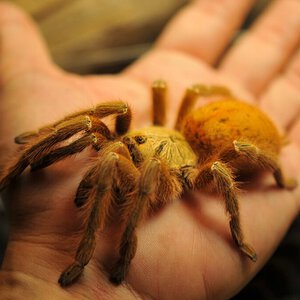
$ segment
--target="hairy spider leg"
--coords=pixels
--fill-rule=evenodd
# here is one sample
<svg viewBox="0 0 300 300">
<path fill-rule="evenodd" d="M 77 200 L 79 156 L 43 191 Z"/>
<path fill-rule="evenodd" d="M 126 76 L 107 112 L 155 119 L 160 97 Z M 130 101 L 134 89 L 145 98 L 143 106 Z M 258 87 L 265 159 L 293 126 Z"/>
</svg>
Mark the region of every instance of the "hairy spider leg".
<svg viewBox="0 0 300 300">
<path fill-rule="evenodd" d="M 112 152 L 108 154 L 98 166 L 96 173 L 93 193 L 90 193 L 91 203 L 90 213 L 86 223 L 83 236 L 76 251 L 75 260 L 61 275 L 58 282 L 63 286 L 66 286 L 72 283 L 82 272 L 85 266 L 90 260 L 94 252 L 96 245 L 95 236 L 97 229 L 103 229 L 105 220 L 104 219 L 107 213 L 112 196 L 111 194 L 113 179 L 116 175 L 116 163 L 118 159 L 118 155 Z"/>
<path fill-rule="evenodd" d="M 161 162 L 155 158 L 151 158 L 144 163 L 141 169 L 141 173 L 139 181 L 137 185 L 136 191 L 133 197 L 136 199 L 135 206 L 129 218 L 124 232 L 122 238 L 120 246 L 119 254 L 120 256 L 111 274 L 110 281 L 116 284 L 120 284 L 123 281 L 128 270 L 129 265 L 131 261 L 135 254 L 137 246 L 137 240 L 135 230 L 138 223 L 142 215 L 146 205 L 148 201 L 152 202 L 156 196 L 159 181 L 159 177 L 161 168 Z"/>
<path fill-rule="evenodd" d="M 130 127 L 132 118 L 132 113 L 130 108 L 126 103 L 126 111 L 117 115 L 115 125 L 115 131 L 118 136 L 125 135 L 123 134 L 127 133 Z"/>
<path fill-rule="evenodd" d="M 257 256 L 253 248 L 249 245 L 244 242 L 244 238 L 241 227 L 240 222 L 238 200 L 236 194 L 236 188 L 234 179 L 231 171 L 226 165 L 220 161 L 212 162 L 208 162 L 198 168 L 193 167 L 189 167 L 185 169 L 183 175 L 186 183 L 190 188 L 197 189 L 201 189 L 208 185 L 209 183 L 214 182 L 218 192 L 222 195 L 225 201 L 225 206 L 226 210 L 229 214 L 230 218 L 230 228 L 232 237 L 234 241 L 241 251 L 249 257 L 252 261 L 256 261 Z"/>
<path fill-rule="evenodd" d="M 2 174 L 0 180 L 0 190 L 4 189 L 10 182 L 21 174 L 26 168 L 29 164 L 33 162 L 38 160 L 51 150 L 56 144 L 63 141 L 80 132 L 84 130 L 88 131 L 91 127 L 91 121 L 89 117 L 83 116 L 79 116 L 64 122 L 59 125 L 56 129 L 56 131 L 49 134 L 41 137 L 38 141 L 32 144 L 26 145 L 22 152 L 21 156 L 11 160 L 7 165 Z"/>
<path fill-rule="evenodd" d="M 166 112 L 167 92 L 167 86 L 166 82 L 161 80 L 156 80 L 152 85 L 152 92 L 153 112 L 153 125 L 160 126 L 164 126 L 166 122 Z"/>
<path fill-rule="evenodd" d="M 135 141 L 132 137 L 126 136 L 124 137 L 123 137 L 122 141 L 127 147 L 130 153 L 130 155 L 135 165 L 138 167 L 140 166 L 144 159 L 142 154 L 140 150 L 138 148 Z"/>
<path fill-rule="evenodd" d="M 232 94 L 229 89 L 225 87 L 216 85 L 209 86 L 197 84 L 186 89 L 183 99 L 182 99 L 177 118 L 175 125 L 175 129 L 180 131 L 184 120 L 187 115 L 193 110 L 197 100 L 200 97 L 208 97 L 221 96 L 228 97 L 232 98 Z"/>
<path fill-rule="evenodd" d="M 211 162 L 203 164 L 202 164 L 196 167 L 192 166 L 186 166 L 182 168 L 181 167 L 181 172 L 184 184 L 186 190 L 193 190 L 195 189 L 200 190 L 204 188 L 208 185 L 213 181 L 213 177 L 211 171 Z"/>
<path fill-rule="evenodd" d="M 234 179 L 231 170 L 223 162 L 217 161 L 212 164 L 211 169 L 215 184 L 219 192 L 223 197 L 225 201 L 226 210 L 229 214 L 230 218 L 230 228 L 233 239 L 241 251 L 253 261 L 255 262 L 257 259 L 257 254 L 251 246 L 244 242 L 244 238 L 240 222 L 240 218 L 238 200 L 236 195 L 237 193 Z"/>
<path fill-rule="evenodd" d="M 254 145 L 250 143 L 242 141 L 233 141 L 234 148 L 238 154 L 246 156 L 249 160 L 249 161 L 258 165 L 263 168 L 272 172 L 276 182 L 279 187 L 289 189 L 294 189 L 297 185 L 297 181 L 292 178 L 286 178 L 283 173 L 282 169 L 278 161 L 275 156 L 260 149 Z"/>
<path fill-rule="evenodd" d="M 40 161 L 35 161 L 31 166 L 32 171 L 39 169 L 44 168 L 57 161 L 63 159 L 68 156 L 82 151 L 91 144 L 97 152 L 100 150 L 105 140 L 103 137 L 107 139 L 114 139 L 108 128 L 102 121 L 94 117 L 90 117 L 92 121 L 92 127 L 90 131 L 95 133 L 91 134 L 87 134 L 76 141 L 66 146 L 56 149 L 52 151 L 48 154 L 38 160 Z M 118 116 L 117 114 L 115 128 L 117 134 L 120 135 L 125 134 L 129 129 L 131 121 L 131 110 L 128 108 L 127 112 Z M 102 134 L 102 136 L 96 133 Z"/>
<path fill-rule="evenodd" d="M 89 119 L 91 124 L 90 128 L 84 129 L 87 133 L 78 139 L 71 143 L 65 146 L 60 147 L 55 149 L 50 151 L 45 153 L 41 155 L 34 161 L 30 162 L 31 170 L 34 171 L 46 167 L 73 154 L 79 153 L 80 152 L 90 145 L 92 145 L 96 151 L 99 151 L 105 141 L 114 139 L 108 128 L 102 121 L 95 117 L 84 116 Z"/>
<path fill-rule="evenodd" d="M 44 167 L 42 162 L 40 160 L 50 152 L 56 144 L 68 139 L 72 136 L 82 131 L 90 132 L 94 131 L 100 133 L 108 139 L 112 139 L 112 135 L 107 127 L 100 119 L 111 114 L 119 114 L 116 119 L 116 130 L 120 130 L 120 132 L 125 132 L 129 128 L 131 117 L 131 112 L 127 104 L 120 102 L 113 102 L 109 103 L 105 103 L 98 106 L 93 110 L 83 111 L 87 114 L 77 113 L 72 115 L 54 124 L 56 126 L 51 131 L 45 134 L 37 133 L 37 138 L 30 144 L 26 145 L 22 152 L 21 157 L 10 161 L 0 177 L 0 190 L 4 189 L 10 182 L 21 174 L 29 164 L 37 165 L 34 168 L 38 169 L 40 164 Z M 65 147 L 61 152 L 51 153 L 55 155 L 59 153 L 58 158 L 66 151 Z M 47 157 L 47 159 L 51 161 L 53 159 L 53 155 L 51 158 Z M 76 149 L 79 150 L 82 148 L 82 144 Z M 79 146 L 80 142 L 78 142 L 75 146 Z"/>
<path fill-rule="evenodd" d="M 97 173 L 98 171 L 97 166 L 93 165 L 84 175 L 78 187 L 74 201 L 76 206 L 80 207 L 85 204 L 91 193 L 95 183 L 94 182 L 94 178 L 97 177 Z M 119 142 L 113 142 L 106 145 L 105 146 L 99 153 L 99 157 L 105 157 L 106 154 L 110 152 L 115 152 L 122 155 L 123 156 L 129 161 L 131 161 L 131 157 L 129 152 L 127 148 L 122 142 L 118 141 Z"/>
<path fill-rule="evenodd" d="M 97 165 L 93 165 L 84 175 L 77 189 L 76 195 L 74 200 L 75 206 L 80 207 L 84 205 L 88 199 L 91 193 L 94 186 L 94 178 L 96 177 L 97 173 L 98 166 Z"/>
<path fill-rule="evenodd" d="M 230 169 L 223 161 L 229 162 L 236 157 L 240 155 L 246 156 L 249 160 L 249 162 L 259 166 L 272 172 L 278 186 L 282 188 L 293 189 L 298 185 L 295 179 L 288 179 L 284 176 L 281 168 L 278 162 L 272 154 L 267 153 L 250 143 L 243 141 L 233 141 L 233 147 L 226 149 L 219 155 L 219 161 L 205 163 L 197 168 L 191 167 L 183 168 L 182 173 L 185 183 L 189 189 L 201 189 L 213 181 L 215 184 L 219 192 L 225 200 L 226 209 L 230 216 L 230 228 L 233 239 L 242 252 L 248 256 L 251 260 L 256 261 L 257 256 L 253 248 L 244 242 L 244 239 L 240 223 L 238 201 L 236 195 L 237 189 L 235 183 L 234 178 Z"/>
<path fill-rule="evenodd" d="M 129 126 L 131 117 L 131 113 L 130 109 L 126 103 L 119 101 L 114 102 L 108 102 L 97 105 L 95 108 L 91 109 L 84 110 L 71 114 L 60 120 L 54 123 L 45 126 L 41 128 L 37 131 L 33 131 L 25 132 L 15 137 L 15 143 L 20 144 L 25 144 L 29 142 L 34 138 L 38 138 L 40 134 L 41 135 L 48 134 L 56 130 L 56 127 L 63 123 L 76 117 L 87 115 L 88 116 L 93 116 L 98 118 L 102 118 L 106 117 L 110 115 L 116 114 L 120 116 L 119 119 L 117 116 L 117 123 L 122 123 L 115 126 L 122 131 L 127 126 Z M 123 120 L 126 118 L 127 122 Z"/>
<path fill-rule="evenodd" d="M 96 133 L 88 134 L 90 133 L 84 135 L 77 140 L 73 142 L 68 145 L 57 148 L 51 151 L 44 156 L 40 157 L 37 161 L 30 163 L 31 171 L 35 171 L 46 167 L 67 157 L 81 152 L 89 146 L 92 145 L 95 150 L 98 151 L 103 147 L 103 143 L 108 140 L 101 135 Z"/>
<path fill-rule="evenodd" d="M 93 187 L 86 205 L 90 205 L 89 212 L 85 227 L 83 236 L 77 249 L 74 262 L 62 273 L 58 281 L 62 286 L 66 286 L 70 284 L 79 277 L 85 267 L 92 257 L 96 246 L 96 232 L 104 228 L 113 197 L 112 195 L 113 185 L 118 179 L 120 175 L 119 172 L 124 173 L 130 173 L 132 177 L 134 174 L 137 179 L 139 172 L 129 160 L 115 152 L 109 152 L 98 165 L 97 170 L 94 174 L 93 181 Z M 126 186 L 131 185 L 133 190 L 136 182 L 132 182 L 128 182 Z M 131 169 L 127 168 L 131 165 Z"/>
</svg>

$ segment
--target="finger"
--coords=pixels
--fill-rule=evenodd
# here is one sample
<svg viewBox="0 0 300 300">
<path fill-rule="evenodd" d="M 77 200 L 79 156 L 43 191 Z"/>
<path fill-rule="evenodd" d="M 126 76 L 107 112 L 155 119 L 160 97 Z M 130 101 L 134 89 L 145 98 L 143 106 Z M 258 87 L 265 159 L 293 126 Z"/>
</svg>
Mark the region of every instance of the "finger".
<svg viewBox="0 0 300 300">
<path fill-rule="evenodd" d="M 133 65 L 123 71 L 122 76 L 143 84 L 148 90 L 154 80 L 161 79 L 165 80 L 168 86 L 167 95 L 169 111 L 168 116 L 168 125 L 173 126 L 174 122 L 176 118 L 179 106 L 182 101 L 186 89 L 197 83 L 207 85 L 219 85 L 224 86 L 231 90 L 232 94 L 238 98 L 248 102 L 253 102 L 253 96 L 230 79 L 218 75 L 215 69 L 210 68 L 207 64 L 193 57 L 185 55 L 179 52 L 155 49 L 140 59 Z M 150 93 L 147 99 L 150 100 Z M 201 102 L 202 106 L 205 102 Z"/>
<path fill-rule="evenodd" d="M 270 81 L 280 70 L 300 41 L 300 2 L 297 0 L 281 0 L 273 3 L 266 12 L 250 30 L 229 52 L 223 61 L 220 68 L 222 72 L 234 78 L 250 91 L 256 94 L 260 93 Z"/>
<path fill-rule="evenodd" d="M 196 82 L 199 82 L 209 84 L 213 82 L 216 76 L 215 72 L 212 70 L 205 64 L 190 56 L 187 56 L 179 52 L 172 52 L 165 50 L 154 49 L 123 72 L 125 76 L 143 83 L 145 87 L 149 88 L 154 80 L 163 79 L 168 83 L 168 97 L 172 102 L 172 107 L 175 111 L 181 99 L 185 89 Z"/>
<path fill-rule="evenodd" d="M 194 1 L 179 13 L 171 22 L 167 27 L 158 41 L 157 48 L 179 51 L 199 58 L 209 63 L 214 63 L 231 39 L 232 35 L 241 23 L 254 2 L 253 0 L 240 1 L 222 0 L 206 0 L 202 1 Z"/>
<path fill-rule="evenodd" d="M 1 80 L 5 81 L 17 74 L 29 70 L 47 68 L 51 65 L 49 57 L 44 43 L 37 29 L 31 19 L 21 10 L 9 2 L 0 2 L 0 72 Z"/>
<path fill-rule="evenodd" d="M 269 114 L 272 118 L 282 129 L 286 131 L 290 129 L 299 117 L 300 111 L 300 49 L 299 49 L 293 60 L 283 74 L 277 77 L 262 95 L 260 100 L 261 102 L 261 108 Z"/>
</svg>

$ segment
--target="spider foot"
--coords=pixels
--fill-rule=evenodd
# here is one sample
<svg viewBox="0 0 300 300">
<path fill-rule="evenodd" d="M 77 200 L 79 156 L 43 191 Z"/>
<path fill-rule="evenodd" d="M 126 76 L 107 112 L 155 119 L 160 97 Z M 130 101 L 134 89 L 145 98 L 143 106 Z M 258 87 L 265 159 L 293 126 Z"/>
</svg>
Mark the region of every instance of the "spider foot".
<svg viewBox="0 0 300 300">
<path fill-rule="evenodd" d="M 278 167 L 273 174 L 277 184 L 280 188 L 282 188 L 286 189 L 291 190 L 297 187 L 298 184 L 296 179 L 292 178 L 286 178 L 283 173 L 281 169 L 281 168 Z"/>
<path fill-rule="evenodd" d="M 64 287 L 69 285 L 73 283 L 81 274 L 83 272 L 84 266 L 81 265 L 77 262 L 75 262 L 67 268 L 61 275 L 58 281 L 61 286 Z"/>
<path fill-rule="evenodd" d="M 249 245 L 245 244 L 241 244 L 239 247 L 242 252 L 249 258 L 254 262 L 258 261 L 257 260 L 257 255 L 254 249 Z"/>
<path fill-rule="evenodd" d="M 29 132 L 25 132 L 17 136 L 16 136 L 14 140 L 16 144 L 27 144 L 33 137 L 37 137 L 38 133 L 34 131 L 27 131 Z"/>
<path fill-rule="evenodd" d="M 110 278 L 110 280 L 113 284 L 118 285 L 119 285 L 124 281 L 126 273 L 125 267 L 122 265 L 117 264 L 113 271 L 112 272 Z"/>
<path fill-rule="evenodd" d="M 298 183 L 296 179 L 292 178 L 287 178 L 289 179 L 286 179 L 284 184 L 284 188 L 291 190 L 297 187 L 298 185 Z"/>
</svg>

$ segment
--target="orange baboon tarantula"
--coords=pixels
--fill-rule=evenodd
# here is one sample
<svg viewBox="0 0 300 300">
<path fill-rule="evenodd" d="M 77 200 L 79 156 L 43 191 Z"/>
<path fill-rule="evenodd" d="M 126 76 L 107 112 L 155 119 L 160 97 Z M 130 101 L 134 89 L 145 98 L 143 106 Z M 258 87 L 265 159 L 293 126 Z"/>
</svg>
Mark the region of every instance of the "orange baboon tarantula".
<svg viewBox="0 0 300 300">
<path fill-rule="evenodd" d="M 96 231 L 104 228 L 109 209 L 118 207 L 125 227 L 119 247 L 119 258 L 111 273 L 111 281 L 119 285 L 124 279 L 137 247 L 136 228 L 141 217 L 147 210 L 157 208 L 179 197 L 183 191 L 203 188 L 212 182 L 224 199 L 232 237 L 238 248 L 254 262 L 257 258 L 255 250 L 245 242 L 240 224 L 239 209 L 233 170 L 245 170 L 263 168 L 272 172 L 278 186 L 282 188 L 292 188 L 297 185 L 293 179 L 285 180 L 278 159 L 278 155 L 283 143 L 278 131 L 265 114 L 255 107 L 239 101 L 224 87 L 196 85 L 186 90 L 177 118 L 175 129 L 163 127 L 165 122 L 166 84 L 162 81 L 156 81 L 152 86 L 153 100 L 153 126 L 135 130 L 129 130 L 131 119 L 131 111 L 127 104 L 120 102 L 103 103 L 92 109 L 73 114 L 53 124 L 42 128 L 37 132 L 27 132 L 15 138 L 16 143 L 24 144 L 19 157 L 9 162 L 0 180 L 0 191 L 4 188 L 30 165 L 32 171 L 44 168 L 70 155 L 80 152 L 90 145 L 98 152 L 99 157 L 83 177 L 79 185 L 74 203 L 79 207 L 86 203 L 89 215 L 74 261 L 60 276 L 59 283 L 63 286 L 69 285 L 81 274 L 93 255 L 96 243 Z M 205 97 L 220 96 L 224 99 L 216 101 L 194 110 L 196 99 L 201 96 Z M 101 119 L 110 115 L 116 115 L 114 132 L 111 132 Z"/>
</svg>

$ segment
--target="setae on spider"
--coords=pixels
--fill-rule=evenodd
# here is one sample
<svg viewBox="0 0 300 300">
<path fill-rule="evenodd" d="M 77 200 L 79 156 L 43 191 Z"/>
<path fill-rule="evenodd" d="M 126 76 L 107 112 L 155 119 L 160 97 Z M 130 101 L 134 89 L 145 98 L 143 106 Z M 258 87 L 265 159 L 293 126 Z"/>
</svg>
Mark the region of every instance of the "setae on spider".
<svg viewBox="0 0 300 300">
<path fill-rule="evenodd" d="M 60 276 L 59 283 L 63 286 L 71 284 L 81 273 L 92 257 L 96 244 L 96 231 L 104 229 L 110 207 L 118 207 L 125 227 L 119 246 L 119 258 L 114 267 L 110 278 L 113 283 L 120 284 L 124 279 L 137 247 L 137 241 L 135 230 L 145 212 L 161 207 L 179 197 L 183 191 L 203 188 L 212 183 L 224 199 L 232 237 L 238 248 L 254 262 L 257 258 L 255 250 L 245 242 L 240 223 L 236 186 L 233 171 L 266 169 L 272 172 L 278 186 L 282 188 L 295 188 L 296 180 L 284 178 L 277 156 L 283 144 L 282 139 L 274 125 L 265 114 L 255 107 L 235 99 L 225 87 L 196 85 L 186 90 L 177 118 L 175 130 L 164 127 L 167 86 L 164 81 L 157 81 L 152 85 L 153 101 L 153 126 L 137 130 L 129 130 L 131 119 L 131 111 L 127 104 L 120 102 L 110 102 L 101 104 L 90 110 L 86 110 L 70 115 L 55 123 L 42 128 L 37 132 L 27 132 L 16 137 L 15 143 L 24 144 L 20 150 L 20 156 L 8 163 L 0 179 L 0 191 L 5 188 L 30 165 L 32 171 L 44 168 L 70 155 L 80 152 L 90 145 L 98 152 L 98 158 L 80 182 L 75 199 L 75 204 L 79 207 L 84 205 L 89 211 L 82 238 L 77 250 L 74 261 Z M 215 101 L 200 108 L 194 109 L 198 97 L 213 97 L 220 96 L 222 100 Z M 101 119 L 110 115 L 116 115 L 114 132 L 111 132 Z"/>
</svg>

